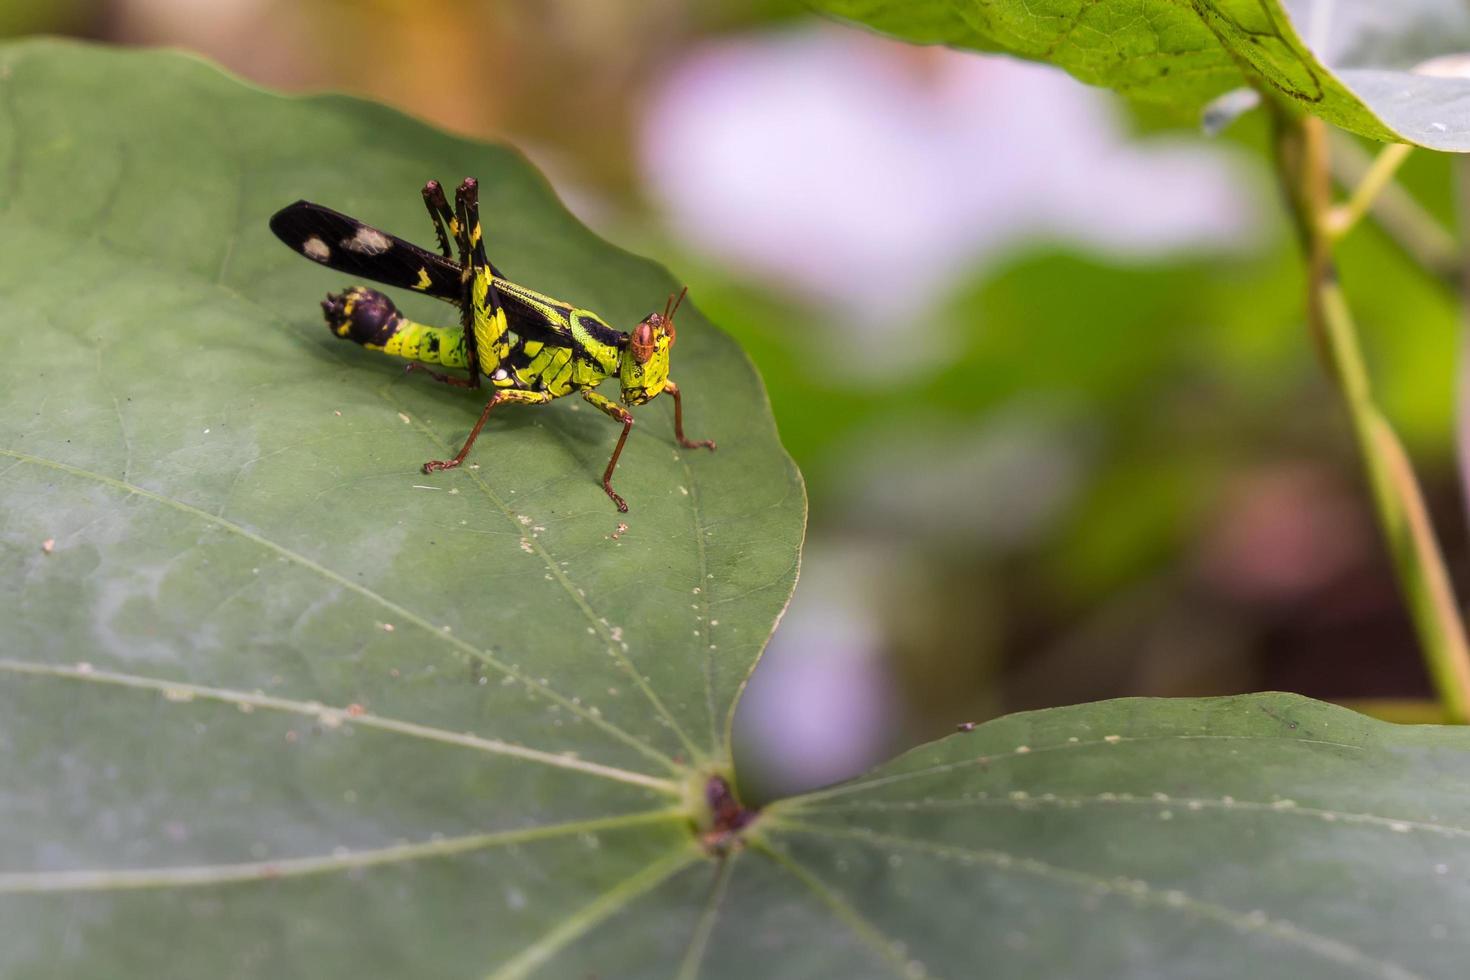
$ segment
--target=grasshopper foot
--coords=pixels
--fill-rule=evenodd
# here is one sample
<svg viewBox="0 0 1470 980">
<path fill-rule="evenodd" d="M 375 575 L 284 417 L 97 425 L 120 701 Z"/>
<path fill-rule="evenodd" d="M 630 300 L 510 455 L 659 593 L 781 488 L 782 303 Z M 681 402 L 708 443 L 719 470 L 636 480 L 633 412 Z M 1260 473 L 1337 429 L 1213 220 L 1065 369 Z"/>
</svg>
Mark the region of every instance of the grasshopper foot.
<svg viewBox="0 0 1470 980">
<path fill-rule="evenodd" d="M 422 472 L 426 474 L 454 468 L 460 465 L 461 460 L 455 459 L 448 460 L 433 460 L 425 462 L 422 467 Z"/>
<path fill-rule="evenodd" d="M 612 489 L 610 483 L 604 481 L 603 487 L 608 496 L 615 504 L 619 512 L 623 513 L 627 513 L 629 508 L 624 499 Z"/>
</svg>

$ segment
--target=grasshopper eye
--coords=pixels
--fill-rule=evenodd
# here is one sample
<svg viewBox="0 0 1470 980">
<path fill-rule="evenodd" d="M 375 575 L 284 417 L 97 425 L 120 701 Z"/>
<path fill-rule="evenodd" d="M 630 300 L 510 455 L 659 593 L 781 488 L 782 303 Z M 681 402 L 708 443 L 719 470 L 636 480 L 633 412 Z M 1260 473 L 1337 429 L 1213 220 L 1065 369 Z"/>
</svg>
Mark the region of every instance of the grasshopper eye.
<svg viewBox="0 0 1470 980">
<path fill-rule="evenodd" d="M 655 348 L 652 326 L 646 319 L 636 327 L 630 340 L 630 349 L 638 364 L 645 364 L 652 358 Z"/>
</svg>

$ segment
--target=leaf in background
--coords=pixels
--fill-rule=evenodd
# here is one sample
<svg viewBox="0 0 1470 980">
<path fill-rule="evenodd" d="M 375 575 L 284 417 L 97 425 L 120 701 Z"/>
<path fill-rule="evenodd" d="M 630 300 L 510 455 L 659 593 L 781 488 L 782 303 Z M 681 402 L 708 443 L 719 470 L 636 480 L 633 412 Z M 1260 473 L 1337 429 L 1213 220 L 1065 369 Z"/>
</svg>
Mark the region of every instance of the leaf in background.
<svg viewBox="0 0 1470 980">
<path fill-rule="evenodd" d="M 1408 142 L 1440 150 L 1470 152 L 1470 80 L 1426 76 L 1411 71 L 1421 61 L 1470 50 L 1470 10 L 1456 0 L 1408 0 L 1386 4 L 1371 0 L 1209 0 L 1188 4 L 1165 0 L 909 0 L 807 0 L 815 7 L 910 41 L 1005 52 L 1058 65 L 1087 83 L 1110 87 L 1130 96 L 1166 101 L 1188 109 L 1200 109 L 1217 96 L 1256 78 L 1303 109 L 1346 129 L 1379 140 Z"/>
</svg>

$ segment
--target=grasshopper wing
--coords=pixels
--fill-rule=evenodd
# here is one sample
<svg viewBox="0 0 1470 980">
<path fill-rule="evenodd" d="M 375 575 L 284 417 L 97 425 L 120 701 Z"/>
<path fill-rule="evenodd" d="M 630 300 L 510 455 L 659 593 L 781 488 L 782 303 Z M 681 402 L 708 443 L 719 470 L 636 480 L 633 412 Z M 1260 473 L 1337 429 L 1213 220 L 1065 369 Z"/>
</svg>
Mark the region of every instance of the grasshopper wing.
<svg viewBox="0 0 1470 980">
<path fill-rule="evenodd" d="M 284 243 L 303 256 L 332 269 L 388 285 L 415 290 L 457 304 L 462 296 L 461 267 L 456 263 L 329 208 L 302 200 L 281 209 L 270 220 L 270 228 Z"/>
</svg>

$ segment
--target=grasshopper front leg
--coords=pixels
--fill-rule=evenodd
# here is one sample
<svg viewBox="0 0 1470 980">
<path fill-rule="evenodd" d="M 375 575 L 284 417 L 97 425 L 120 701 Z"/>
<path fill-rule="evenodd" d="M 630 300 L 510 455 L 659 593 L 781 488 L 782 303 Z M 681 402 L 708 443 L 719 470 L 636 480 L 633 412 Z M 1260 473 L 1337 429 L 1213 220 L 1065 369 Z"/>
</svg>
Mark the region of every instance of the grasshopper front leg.
<svg viewBox="0 0 1470 980">
<path fill-rule="evenodd" d="M 675 430 L 676 439 L 684 448 L 706 448 L 712 450 L 716 449 L 716 443 L 712 440 L 690 440 L 685 437 L 683 426 L 682 405 L 681 391 L 675 382 L 671 379 L 665 383 L 664 390 L 674 398 Z"/>
<path fill-rule="evenodd" d="M 551 401 L 551 396 L 545 392 L 510 389 L 503 389 L 496 392 L 485 406 L 478 420 L 458 454 L 450 460 L 433 460 L 423 463 L 422 472 L 427 473 L 458 467 L 463 461 L 478 437 L 490 413 L 497 405 L 508 403 L 531 404 L 545 404 Z"/>
<path fill-rule="evenodd" d="M 590 404 L 614 420 L 622 423 L 622 431 L 603 476 L 602 487 L 620 512 L 626 513 L 629 508 L 622 497 L 613 490 L 610 480 L 634 422 L 632 414 L 616 403 L 592 390 L 588 389 L 582 392 L 584 399 Z"/>
</svg>

